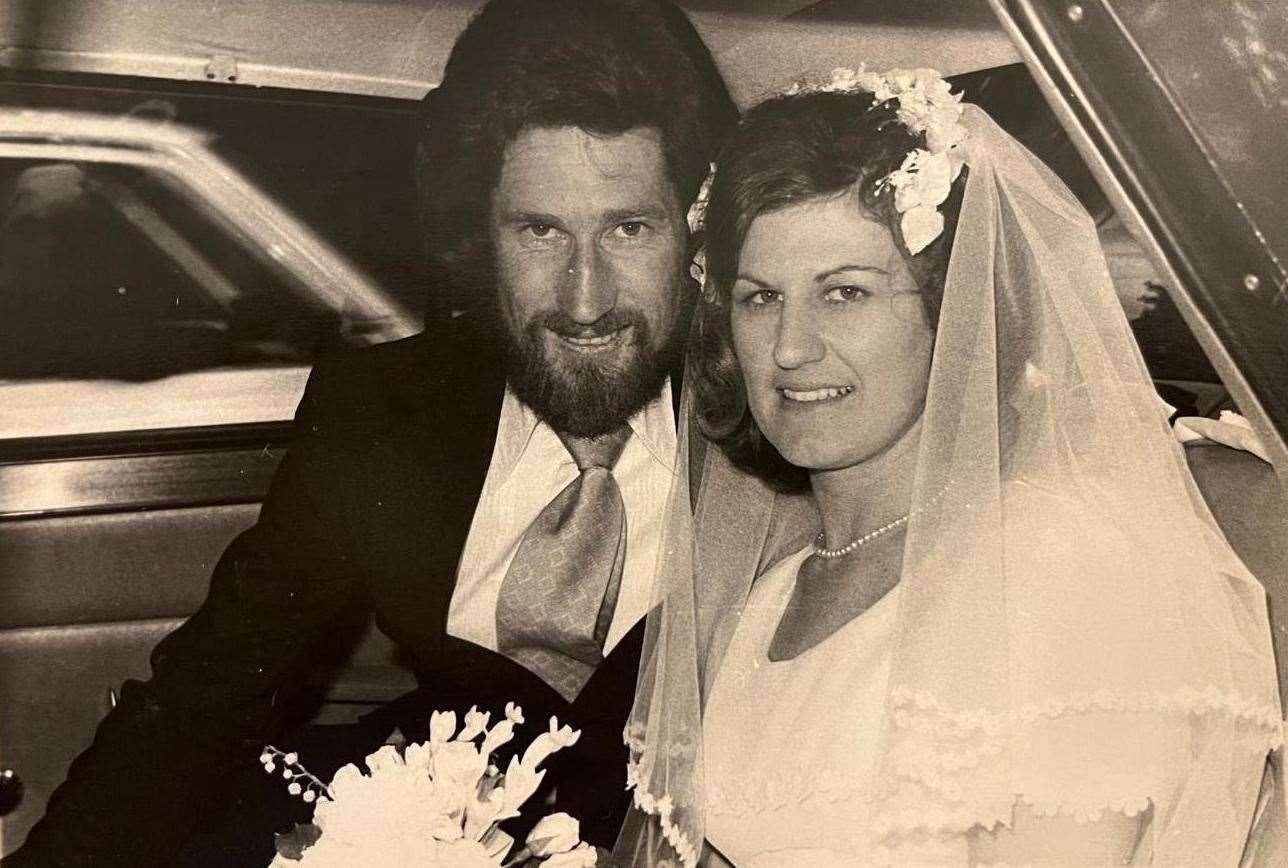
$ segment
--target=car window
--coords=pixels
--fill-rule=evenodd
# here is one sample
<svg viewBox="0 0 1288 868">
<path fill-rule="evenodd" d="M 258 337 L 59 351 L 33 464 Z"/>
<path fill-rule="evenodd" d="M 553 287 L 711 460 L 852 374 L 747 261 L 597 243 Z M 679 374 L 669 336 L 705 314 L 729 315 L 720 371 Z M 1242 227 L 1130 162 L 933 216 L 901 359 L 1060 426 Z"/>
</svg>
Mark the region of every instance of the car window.
<svg viewBox="0 0 1288 868">
<path fill-rule="evenodd" d="M 272 256 L 245 243 L 213 213 L 151 170 L 123 165 L 0 159 L 0 407 L 0 439 L 290 419 L 307 364 L 322 352 L 362 340 L 368 326 L 329 306 L 274 263 Z"/>
<path fill-rule="evenodd" d="M 416 206 L 414 167 L 416 100 L 347 97 L 292 90 L 97 76 L 36 74 L 0 78 L 0 105 L 33 109 L 86 112 L 104 116 L 139 117 L 177 124 L 210 135 L 206 146 L 357 265 L 406 310 L 422 315 L 434 299 L 420 238 Z"/>
<path fill-rule="evenodd" d="M 1173 300 L 1173 291 L 1148 258 L 1145 246 L 1130 234 L 1043 97 L 1031 75 L 1021 63 L 954 76 L 955 86 L 964 92 L 968 101 L 981 105 L 1002 126 L 1048 165 L 1078 198 L 1095 221 L 1115 288 L 1160 395 L 1182 416 L 1214 416 L 1232 407 L 1228 392 Z"/>
</svg>

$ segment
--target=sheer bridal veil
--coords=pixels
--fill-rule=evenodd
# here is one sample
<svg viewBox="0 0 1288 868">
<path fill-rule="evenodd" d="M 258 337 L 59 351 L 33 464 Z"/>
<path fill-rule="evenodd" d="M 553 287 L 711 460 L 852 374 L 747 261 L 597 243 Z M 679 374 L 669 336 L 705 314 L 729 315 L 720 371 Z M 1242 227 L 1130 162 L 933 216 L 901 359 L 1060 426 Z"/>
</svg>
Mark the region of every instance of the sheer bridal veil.
<svg viewBox="0 0 1288 868">
<path fill-rule="evenodd" d="M 1105 811 L 1152 812 L 1148 834 L 1155 864 L 1238 864 L 1267 754 L 1282 743 L 1281 714 L 1263 590 L 1226 544 L 1189 473 L 1115 294 L 1092 220 L 1055 175 L 976 107 L 965 107 L 967 180 L 940 313 L 906 538 L 889 686 L 874 785 L 873 832 L 891 845 L 910 835 L 950 835 L 1009 822 L 1016 804 L 1093 819 Z M 635 706 L 626 731 L 635 804 L 618 849 L 624 864 L 695 864 L 704 843 L 701 706 L 755 573 L 791 542 L 798 550 L 817 528 L 800 500 L 773 493 L 683 433 Z M 690 492 L 691 462 L 702 465 L 697 498 Z"/>
</svg>

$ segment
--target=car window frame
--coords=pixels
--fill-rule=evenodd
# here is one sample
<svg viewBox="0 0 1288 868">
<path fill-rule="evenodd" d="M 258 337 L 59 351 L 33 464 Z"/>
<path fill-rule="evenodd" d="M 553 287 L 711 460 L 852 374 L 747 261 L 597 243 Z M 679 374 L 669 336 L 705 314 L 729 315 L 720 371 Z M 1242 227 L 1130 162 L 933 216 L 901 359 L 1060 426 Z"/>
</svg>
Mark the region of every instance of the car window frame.
<svg viewBox="0 0 1288 868">
<path fill-rule="evenodd" d="M 1280 268 L 1230 194 L 1126 30 L 1104 3 L 1071 4 L 1049 0 L 988 0 L 1062 124 L 1117 212 L 1133 231 L 1169 288 L 1181 313 L 1236 402 L 1266 446 L 1282 485 L 1288 488 L 1288 367 L 1274 356 L 1276 330 L 1281 343 L 1288 317 Z M 1182 202 L 1203 203 L 1203 221 L 1184 221 Z"/>
<path fill-rule="evenodd" d="M 290 419 L 190 427 L 0 439 L 0 521 L 118 511 L 255 502 L 262 499 L 292 432 Z M 336 250 L 239 171 L 207 147 L 205 134 L 177 125 L 75 112 L 0 107 L 0 158 L 127 165 L 159 173 L 177 194 L 206 203 L 239 233 L 256 241 L 297 283 L 315 288 L 332 304 L 359 304 L 370 317 L 387 316 L 390 326 L 381 341 L 414 334 L 422 323 Z"/>
</svg>

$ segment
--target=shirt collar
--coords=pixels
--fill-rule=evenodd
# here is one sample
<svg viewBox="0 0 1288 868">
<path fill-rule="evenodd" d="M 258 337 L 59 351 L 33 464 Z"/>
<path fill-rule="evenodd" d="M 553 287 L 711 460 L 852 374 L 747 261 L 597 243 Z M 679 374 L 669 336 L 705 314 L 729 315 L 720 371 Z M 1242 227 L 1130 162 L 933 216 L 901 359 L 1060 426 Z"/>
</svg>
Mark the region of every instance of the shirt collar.
<svg viewBox="0 0 1288 868">
<path fill-rule="evenodd" d="M 539 427 L 548 427 L 535 412 L 518 398 L 507 383 L 498 427 L 494 469 L 504 481 L 519 463 Z M 632 431 L 632 438 L 640 441 L 655 461 L 670 471 L 674 467 L 677 439 L 670 380 L 668 377 L 657 397 L 627 421 Z"/>
</svg>

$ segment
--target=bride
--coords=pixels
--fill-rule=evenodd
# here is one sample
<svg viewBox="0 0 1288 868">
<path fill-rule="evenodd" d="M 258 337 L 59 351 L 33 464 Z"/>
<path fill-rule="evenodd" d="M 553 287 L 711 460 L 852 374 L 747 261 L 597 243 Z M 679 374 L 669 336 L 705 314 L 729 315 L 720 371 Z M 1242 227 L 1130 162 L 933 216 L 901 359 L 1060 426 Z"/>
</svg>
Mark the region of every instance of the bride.
<svg viewBox="0 0 1288 868">
<path fill-rule="evenodd" d="M 1053 174 L 976 108 L 964 105 L 931 70 L 881 74 L 838 70 L 830 83 L 797 88 L 752 110 L 720 158 L 709 193 L 690 215 L 705 226 L 705 288 L 689 358 L 690 409 L 713 448 L 695 436 L 672 500 L 667 545 L 628 741 L 636 805 L 616 853 L 625 864 L 774 866 L 1042 864 L 1237 865 L 1256 856 L 1249 834 L 1269 814 L 1259 800 L 1268 755 L 1281 745 L 1281 715 L 1263 591 L 1226 544 L 1193 483 L 1116 298 L 1091 220 Z"/>
</svg>

